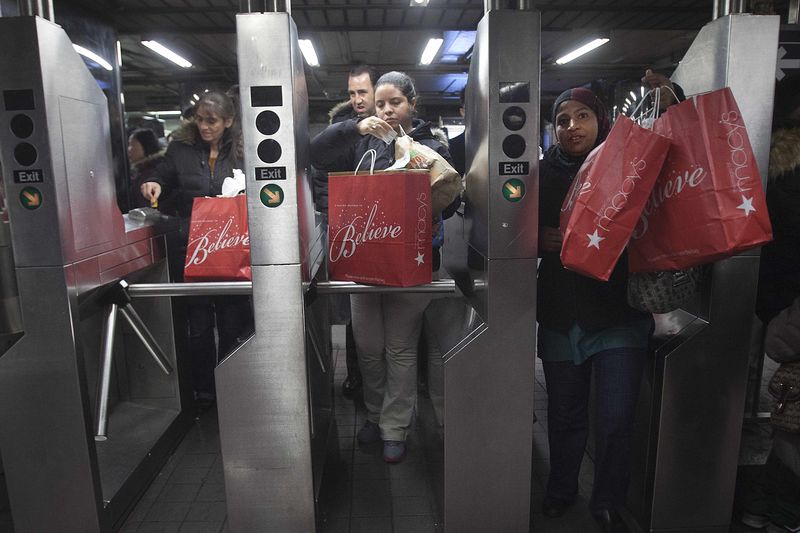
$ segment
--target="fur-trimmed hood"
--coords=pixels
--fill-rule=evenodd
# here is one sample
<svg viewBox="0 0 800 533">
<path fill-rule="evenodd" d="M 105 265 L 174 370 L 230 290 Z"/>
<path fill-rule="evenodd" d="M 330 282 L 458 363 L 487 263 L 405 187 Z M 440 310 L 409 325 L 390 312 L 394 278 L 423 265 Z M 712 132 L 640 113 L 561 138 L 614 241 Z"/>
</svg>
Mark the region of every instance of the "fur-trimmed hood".
<svg viewBox="0 0 800 533">
<path fill-rule="evenodd" d="M 800 128 L 777 129 L 773 134 L 770 151 L 769 168 L 769 178 L 773 179 L 800 166 Z"/>
<path fill-rule="evenodd" d="M 244 150 L 241 132 L 238 124 L 234 123 L 234 127 L 227 129 L 223 135 L 219 145 L 220 153 L 227 154 L 232 153 L 237 159 L 242 160 Z M 193 120 L 184 124 L 179 128 L 171 133 L 171 141 L 181 143 L 192 146 L 198 144 L 202 144 L 208 146 L 201 138 L 197 127 Z"/>
<path fill-rule="evenodd" d="M 133 168 L 141 168 L 152 167 L 159 163 L 165 156 L 165 150 L 160 151 L 145 157 L 130 166 Z"/>
<path fill-rule="evenodd" d="M 329 120 L 329 124 L 340 122 L 340 121 L 357 117 L 349 100 L 346 100 L 336 104 L 328 113 Z"/>
</svg>

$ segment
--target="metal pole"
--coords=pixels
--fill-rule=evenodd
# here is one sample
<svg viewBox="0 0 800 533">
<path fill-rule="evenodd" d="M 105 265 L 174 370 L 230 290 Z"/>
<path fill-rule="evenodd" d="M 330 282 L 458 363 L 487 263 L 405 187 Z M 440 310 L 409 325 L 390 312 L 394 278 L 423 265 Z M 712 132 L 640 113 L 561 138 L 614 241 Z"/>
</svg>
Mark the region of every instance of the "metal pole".
<svg viewBox="0 0 800 533">
<path fill-rule="evenodd" d="M 165 374 L 169 375 L 172 371 L 172 367 L 158 344 L 142 320 L 130 304 L 119 307 L 119 310 L 147 350 Z"/>
<path fill-rule="evenodd" d="M 112 303 L 108 308 L 104 324 L 102 340 L 102 348 L 100 372 L 100 378 L 98 382 L 96 406 L 96 426 L 95 441 L 107 441 L 108 407 L 110 386 L 113 357 L 113 347 L 115 335 L 116 321 L 118 308 L 117 304 Z"/>
<path fill-rule="evenodd" d="M 730 13 L 747 13 L 747 0 L 733 0 L 733 5 Z"/>
<path fill-rule="evenodd" d="M 206 295 L 250 295 L 252 291 L 252 281 L 236 282 L 178 283 L 131 284 L 126 290 L 131 297 L 176 297 Z M 317 283 L 314 287 L 317 293 L 322 294 L 389 293 L 399 292 L 412 293 L 454 293 L 456 289 L 455 281 L 450 279 L 437 281 L 424 285 L 408 287 L 391 287 L 355 284 L 351 282 L 335 281 L 326 281 Z"/>
<path fill-rule="evenodd" d="M 731 12 L 731 4 L 732 0 L 714 0 L 714 6 L 712 18 L 714 20 L 721 17 L 729 15 Z"/>
<path fill-rule="evenodd" d="M 32 16 L 36 14 L 34 5 L 33 0 L 18 0 L 19 16 Z"/>
<path fill-rule="evenodd" d="M 798 24 L 798 21 L 800 13 L 800 0 L 790 0 L 789 6 L 788 17 L 788 24 Z"/>
<path fill-rule="evenodd" d="M 46 12 L 43 16 L 48 20 L 51 22 L 55 23 L 54 9 L 53 4 L 53 0 L 47 0 L 47 3 L 45 4 Z"/>
</svg>

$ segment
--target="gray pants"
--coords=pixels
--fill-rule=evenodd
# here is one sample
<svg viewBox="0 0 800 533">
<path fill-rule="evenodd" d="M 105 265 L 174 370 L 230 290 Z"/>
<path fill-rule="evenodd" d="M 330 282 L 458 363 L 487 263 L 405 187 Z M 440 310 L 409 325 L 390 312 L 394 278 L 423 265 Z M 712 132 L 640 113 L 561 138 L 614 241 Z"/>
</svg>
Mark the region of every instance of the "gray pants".
<svg viewBox="0 0 800 533">
<path fill-rule="evenodd" d="M 423 293 L 391 293 L 387 294 L 351 294 L 351 312 L 359 365 L 362 373 L 364 397 L 368 420 L 379 425 L 383 440 L 405 441 L 416 405 L 417 395 L 417 346 L 422 327 L 424 312 L 433 297 Z M 428 343 L 430 350 L 438 350 L 436 340 Z M 430 353 L 429 357 L 439 357 L 439 353 Z"/>
</svg>

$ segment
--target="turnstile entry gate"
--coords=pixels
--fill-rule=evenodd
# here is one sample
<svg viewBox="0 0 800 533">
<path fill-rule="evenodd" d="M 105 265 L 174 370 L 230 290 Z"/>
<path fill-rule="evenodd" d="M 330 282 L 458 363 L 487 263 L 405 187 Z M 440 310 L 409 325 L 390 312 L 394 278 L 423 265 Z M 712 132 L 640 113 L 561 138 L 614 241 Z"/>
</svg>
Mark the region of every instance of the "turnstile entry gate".
<svg viewBox="0 0 800 533">
<path fill-rule="evenodd" d="M 749 342 L 757 282 L 759 254 L 754 251 L 713 264 L 696 301 L 682 309 L 660 318 L 656 336 L 659 343 L 645 379 L 636 428 L 634 467 L 628 507 L 644 531 L 670 532 L 675 531 L 708 532 L 729 530 L 746 393 Z M 701 30 L 672 77 L 690 95 L 729 86 L 737 99 L 763 180 L 767 174 L 779 23 L 778 16 L 729 15 L 715 20 Z M 734 137 L 729 142 L 733 151 L 738 141 Z"/>
<path fill-rule="evenodd" d="M 60 27 L 39 17 L 0 18 L 0 48 L 9 52 L 0 57 L 0 151 L 4 189 L 10 223 L 2 223 L 11 241 L 1 241 L 3 288 L 16 284 L 21 315 L 12 327 L 23 335 L 0 358 L 0 440 L 13 519 L 16 533 L 68 532 L 83 533 L 114 531 L 162 466 L 192 419 L 183 413 L 175 356 L 171 306 L 168 299 L 137 302 L 138 314 L 129 304 L 121 278 L 136 282 L 167 281 L 165 229 L 133 222 L 120 214 L 115 193 L 106 98 Z M 134 327 L 114 326 L 118 311 Z M 13 243 L 13 263 L 6 253 Z"/>
<path fill-rule="evenodd" d="M 440 344 L 444 355 L 438 365 L 444 384 L 446 421 L 433 424 L 444 434 L 443 517 L 447 530 L 456 532 L 529 531 L 534 370 L 538 139 L 539 107 L 539 16 L 531 11 L 489 10 L 480 24 L 471 67 L 467 101 L 468 171 L 465 209 L 447 223 L 446 262 L 463 296 Z M 332 376 L 326 307 L 315 287 L 330 289 L 336 285 L 324 280 L 324 231 L 314 213 L 308 176 L 307 93 L 296 28 L 288 12 L 237 14 L 237 37 L 252 263 L 255 334 L 217 366 L 216 376 L 221 439 L 228 507 L 228 528 L 233 532 L 274 531 L 306 533 L 315 529 L 315 506 L 325 454 L 335 453 L 335 427 L 332 421 Z M 446 291 L 452 280 L 412 290 Z M 377 287 L 345 287 L 341 291 L 384 291 Z"/>
</svg>

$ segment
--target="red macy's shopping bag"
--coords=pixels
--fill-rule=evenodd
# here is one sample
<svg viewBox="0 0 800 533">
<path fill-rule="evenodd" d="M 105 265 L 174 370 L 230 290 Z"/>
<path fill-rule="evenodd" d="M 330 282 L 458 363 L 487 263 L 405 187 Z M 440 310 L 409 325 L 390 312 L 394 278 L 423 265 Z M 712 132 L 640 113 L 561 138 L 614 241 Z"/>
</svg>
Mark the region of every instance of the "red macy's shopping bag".
<svg viewBox="0 0 800 533">
<path fill-rule="evenodd" d="M 250 244 L 248 231 L 247 218 L 246 196 L 242 194 L 232 197 L 195 197 L 193 204 L 184 274 L 184 280 L 188 282 L 209 281 L 232 281 L 251 280 Z"/>
<path fill-rule="evenodd" d="M 678 270 L 717 260 L 772 240 L 771 228 L 760 176 L 740 111 L 729 87 L 697 96 L 669 108 L 654 124 L 654 130 L 671 138 L 672 144 L 661 173 L 642 214 L 629 246 L 630 271 Z"/>
<path fill-rule="evenodd" d="M 365 174 L 329 173 L 329 241 L 328 270 L 330 279 L 377 285 L 396 286 L 410 286 L 430 283 L 432 278 L 430 178 L 428 170 L 394 170 Z"/>
<path fill-rule="evenodd" d="M 575 178 L 561 208 L 560 227 L 564 236 L 560 259 L 565 267 L 590 277 L 607 281 L 628 241 L 654 184 L 670 144 L 667 138 L 637 125 L 623 114 L 617 119 L 606 140 L 590 153 Z"/>
</svg>

